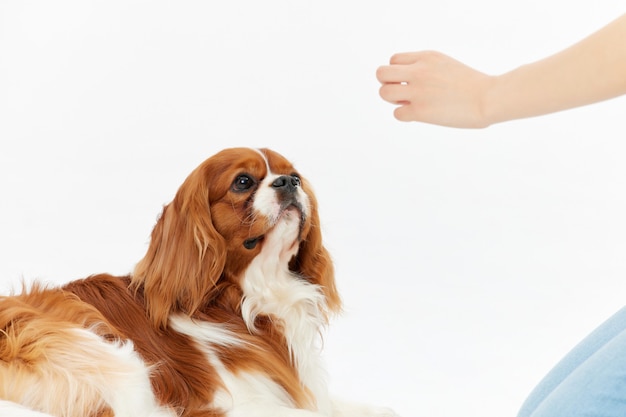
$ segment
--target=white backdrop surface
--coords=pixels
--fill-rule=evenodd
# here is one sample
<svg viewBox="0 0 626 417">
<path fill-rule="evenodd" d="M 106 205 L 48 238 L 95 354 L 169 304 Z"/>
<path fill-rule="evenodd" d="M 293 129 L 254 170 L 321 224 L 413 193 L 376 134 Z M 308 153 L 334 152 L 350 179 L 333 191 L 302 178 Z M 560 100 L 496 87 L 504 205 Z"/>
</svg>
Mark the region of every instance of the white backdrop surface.
<svg viewBox="0 0 626 417">
<path fill-rule="evenodd" d="M 379 99 L 375 70 L 397 51 L 437 49 L 485 72 L 500 73 L 555 52 L 582 38 L 624 12 L 623 1 L 575 2 L 560 0 L 496 1 L 492 0 L 384 1 L 87 1 L 0 1 L 0 287 L 4 294 L 21 279 L 60 283 L 100 271 L 125 275 L 142 256 L 156 216 L 194 166 L 222 148 L 236 146 L 271 147 L 288 157 L 313 184 L 320 202 L 326 242 L 336 262 L 337 277 L 345 302 L 345 314 L 334 321 L 324 345 L 332 388 L 339 396 L 394 407 L 402 416 L 514 416 L 526 395 L 551 366 L 588 332 L 626 303 L 626 99 L 622 98 L 566 112 L 471 131 L 395 121 L 392 106 Z"/>
</svg>

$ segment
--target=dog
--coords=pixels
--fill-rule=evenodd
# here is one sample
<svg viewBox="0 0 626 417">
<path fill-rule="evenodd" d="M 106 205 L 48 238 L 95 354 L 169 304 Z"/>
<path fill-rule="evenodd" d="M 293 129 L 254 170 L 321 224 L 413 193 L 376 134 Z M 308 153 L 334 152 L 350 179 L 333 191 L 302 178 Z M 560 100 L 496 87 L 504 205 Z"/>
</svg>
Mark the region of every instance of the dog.
<svg viewBox="0 0 626 417">
<path fill-rule="evenodd" d="M 393 410 L 338 402 L 329 396 L 323 364 L 320 359 L 321 333 L 332 317 L 341 311 L 341 300 L 336 287 L 332 260 L 323 244 L 317 202 L 311 186 L 285 157 L 269 149 L 230 148 L 219 152 L 202 163 L 187 177 L 171 202 L 165 206 L 152 231 L 147 252 L 128 276 L 94 275 L 56 288 L 35 284 L 16 295 L 0 297 L 0 415 L 75 417 L 193 417 L 256 416 L 261 417 L 394 416 Z"/>
</svg>

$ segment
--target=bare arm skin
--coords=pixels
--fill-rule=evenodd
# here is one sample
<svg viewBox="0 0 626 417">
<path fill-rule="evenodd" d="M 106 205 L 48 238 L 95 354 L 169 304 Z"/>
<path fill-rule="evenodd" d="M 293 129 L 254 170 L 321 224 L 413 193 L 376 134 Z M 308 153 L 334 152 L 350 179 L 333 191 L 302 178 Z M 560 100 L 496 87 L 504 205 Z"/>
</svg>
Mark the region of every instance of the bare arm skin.
<svg viewBox="0 0 626 417">
<path fill-rule="evenodd" d="M 495 76 L 482 73 L 438 52 L 428 51 L 395 54 L 388 65 L 379 67 L 376 74 L 381 83 L 380 94 L 384 100 L 398 105 L 393 114 L 399 121 L 416 121 L 458 128 L 481 128 L 505 121 L 542 115 L 606 100 L 626 93 L 626 18 L 625 14 L 571 47 L 539 61 L 522 66 L 504 74 Z"/>
</svg>

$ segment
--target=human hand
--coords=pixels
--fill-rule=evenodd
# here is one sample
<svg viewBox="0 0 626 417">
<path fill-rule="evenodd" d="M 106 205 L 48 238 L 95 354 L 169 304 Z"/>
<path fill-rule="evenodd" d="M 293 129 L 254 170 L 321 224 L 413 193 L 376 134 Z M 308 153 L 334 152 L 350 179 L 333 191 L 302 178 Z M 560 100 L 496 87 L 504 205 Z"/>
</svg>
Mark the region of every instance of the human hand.
<svg viewBox="0 0 626 417">
<path fill-rule="evenodd" d="M 432 51 L 399 53 L 391 57 L 390 65 L 379 67 L 376 72 L 377 78 L 382 84 L 379 91 L 380 95 L 385 101 L 399 105 L 394 112 L 395 118 L 401 121 L 416 121 L 451 127 L 466 128 L 482 128 L 491 125 L 486 107 L 486 96 L 494 77 L 479 72 L 441 53 Z"/>
</svg>

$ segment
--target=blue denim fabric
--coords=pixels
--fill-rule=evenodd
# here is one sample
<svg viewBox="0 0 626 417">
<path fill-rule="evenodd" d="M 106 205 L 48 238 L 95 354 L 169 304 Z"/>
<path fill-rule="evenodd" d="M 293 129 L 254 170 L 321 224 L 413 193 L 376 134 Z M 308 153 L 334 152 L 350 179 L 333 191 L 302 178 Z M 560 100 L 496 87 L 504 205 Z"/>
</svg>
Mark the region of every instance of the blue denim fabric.
<svg viewBox="0 0 626 417">
<path fill-rule="evenodd" d="M 518 417 L 626 417 L 626 307 L 619 311 L 596 329 L 563 358 L 544 378 L 532 392 L 521 408 Z"/>
</svg>

